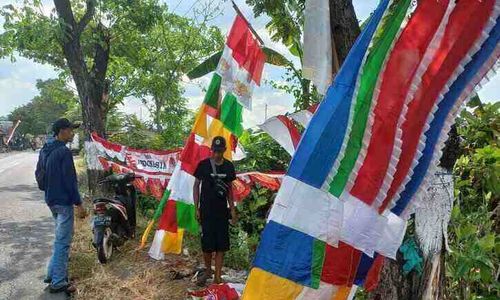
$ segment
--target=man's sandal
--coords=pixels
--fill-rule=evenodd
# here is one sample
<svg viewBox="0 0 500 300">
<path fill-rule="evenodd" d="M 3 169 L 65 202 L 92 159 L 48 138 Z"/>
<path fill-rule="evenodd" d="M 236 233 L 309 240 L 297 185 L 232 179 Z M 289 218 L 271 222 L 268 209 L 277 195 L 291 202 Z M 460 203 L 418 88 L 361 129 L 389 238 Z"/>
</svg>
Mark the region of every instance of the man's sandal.
<svg viewBox="0 0 500 300">
<path fill-rule="evenodd" d="M 197 278 L 197 285 L 200 286 L 205 286 L 208 279 L 210 279 L 212 275 L 212 272 L 206 271 L 208 270 L 203 270 L 201 275 Z"/>
<path fill-rule="evenodd" d="M 76 286 L 72 284 L 70 284 L 57 288 L 49 287 L 49 292 L 52 293 L 57 293 L 66 292 L 67 294 L 71 294 L 76 292 L 77 290 Z"/>
</svg>

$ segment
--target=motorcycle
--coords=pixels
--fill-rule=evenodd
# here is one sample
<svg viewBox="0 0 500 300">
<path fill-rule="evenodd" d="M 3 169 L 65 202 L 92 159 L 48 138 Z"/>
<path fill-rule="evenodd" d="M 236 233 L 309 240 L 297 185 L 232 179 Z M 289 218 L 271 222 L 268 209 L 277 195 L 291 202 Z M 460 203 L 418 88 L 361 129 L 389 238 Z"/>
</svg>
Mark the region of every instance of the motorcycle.
<svg viewBox="0 0 500 300">
<path fill-rule="evenodd" d="M 93 246 L 96 248 L 99 262 L 103 264 L 107 263 L 110 259 L 114 249 L 123 245 L 127 239 L 135 239 L 136 215 L 136 191 L 132 183 L 136 179 L 142 177 L 131 173 L 122 173 L 108 176 L 98 182 L 100 184 L 110 184 L 114 190 L 115 196 L 112 198 L 97 198 L 93 200 L 93 205 L 94 215 L 92 224 L 93 236 Z"/>
</svg>

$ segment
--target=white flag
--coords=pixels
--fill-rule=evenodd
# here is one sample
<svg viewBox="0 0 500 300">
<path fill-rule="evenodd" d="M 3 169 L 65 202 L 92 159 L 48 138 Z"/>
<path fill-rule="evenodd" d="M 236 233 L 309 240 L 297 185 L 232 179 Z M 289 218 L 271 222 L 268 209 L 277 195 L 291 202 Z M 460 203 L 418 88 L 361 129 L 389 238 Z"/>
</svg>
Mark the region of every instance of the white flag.
<svg viewBox="0 0 500 300">
<path fill-rule="evenodd" d="M 305 9 L 304 40 L 304 53 L 303 68 L 302 72 L 304 77 L 311 80 L 316 87 L 319 93 L 323 95 L 325 94 L 332 81 L 333 74 L 332 67 L 332 47 L 330 21 L 329 0 L 306 0 Z"/>
</svg>

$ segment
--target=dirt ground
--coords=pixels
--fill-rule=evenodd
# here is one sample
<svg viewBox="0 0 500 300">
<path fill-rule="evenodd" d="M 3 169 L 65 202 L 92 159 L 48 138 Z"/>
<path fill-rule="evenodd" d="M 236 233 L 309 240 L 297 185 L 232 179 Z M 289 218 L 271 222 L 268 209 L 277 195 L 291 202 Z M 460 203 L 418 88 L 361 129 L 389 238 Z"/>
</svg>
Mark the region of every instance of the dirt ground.
<svg viewBox="0 0 500 300">
<path fill-rule="evenodd" d="M 191 273 L 197 267 L 197 261 L 181 255 L 168 255 L 164 261 L 157 261 L 150 258 L 147 253 L 148 247 L 138 251 L 139 239 L 130 241 L 113 253 L 111 261 L 104 265 L 98 263 L 96 251 L 91 244 L 92 240 L 90 224 L 91 217 L 89 215 L 86 219 L 76 221 L 75 233 L 70 262 L 70 275 L 76 280 L 78 288 L 76 299 L 101 299 L 105 295 L 107 299 L 170 299 L 174 300 L 187 299 L 187 288 L 196 289 L 196 285 L 190 282 L 190 276 L 178 279 Z M 138 237 L 142 232 L 144 221 L 141 217 Z"/>
<path fill-rule="evenodd" d="M 92 245 L 91 222 L 91 206 L 90 201 L 86 196 L 84 201 L 89 215 L 86 219 L 76 221 L 75 232 L 70 261 L 70 276 L 76 280 L 78 291 L 74 298 L 79 299 L 128 299 L 164 299 L 179 300 L 187 298 L 187 288 L 196 289 L 196 285 L 190 282 L 190 277 L 184 277 L 195 269 L 199 262 L 181 255 L 170 255 L 163 261 L 156 261 L 150 258 L 147 253 L 149 244 L 145 249 L 138 251 L 139 241 L 147 221 L 138 212 L 137 240 L 129 241 L 113 253 L 111 261 L 104 265 L 99 264 L 96 252 Z M 82 170 L 82 160 L 77 160 L 76 164 L 82 181 L 86 180 Z"/>
</svg>

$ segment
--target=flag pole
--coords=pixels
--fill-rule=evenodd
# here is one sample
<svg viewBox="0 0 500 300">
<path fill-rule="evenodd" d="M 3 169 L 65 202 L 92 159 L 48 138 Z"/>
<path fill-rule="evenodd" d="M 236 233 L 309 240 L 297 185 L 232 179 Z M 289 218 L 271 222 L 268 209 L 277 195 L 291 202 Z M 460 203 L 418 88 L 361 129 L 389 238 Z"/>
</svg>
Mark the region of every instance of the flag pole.
<svg viewBox="0 0 500 300">
<path fill-rule="evenodd" d="M 21 122 L 21 120 L 19 119 L 13 128 L 12 131 L 7 140 L 7 143 L 6 144 L 8 145 L 12 139 L 16 130 Z"/>
<path fill-rule="evenodd" d="M 234 1 L 235 0 L 231 0 L 233 7 L 237 14 L 244 19 L 247 24 L 248 24 L 249 28 L 261 45 L 264 46 L 264 43 L 260 36 L 257 33 L 250 23 L 243 14 L 239 8 Z"/>
</svg>

